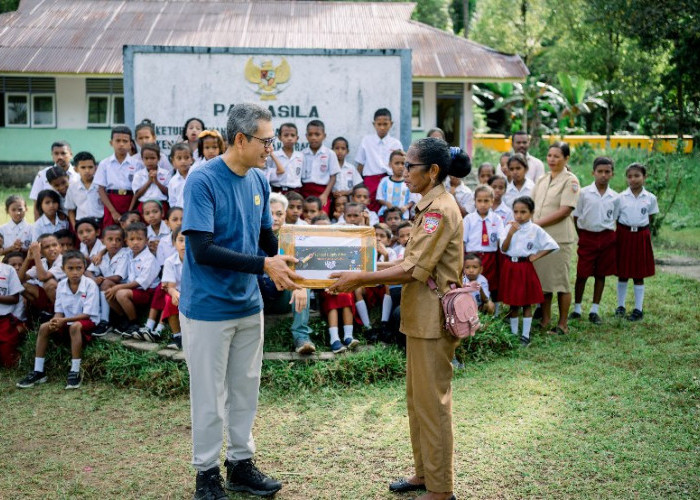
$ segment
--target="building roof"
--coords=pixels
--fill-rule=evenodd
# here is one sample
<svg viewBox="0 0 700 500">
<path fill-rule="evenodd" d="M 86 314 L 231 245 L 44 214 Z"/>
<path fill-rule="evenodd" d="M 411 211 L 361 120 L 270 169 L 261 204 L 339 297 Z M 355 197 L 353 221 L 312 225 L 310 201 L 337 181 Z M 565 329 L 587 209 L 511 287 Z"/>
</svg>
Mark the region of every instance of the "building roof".
<svg viewBox="0 0 700 500">
<path fill-rule="evenodd" d="M 412 70 L 414 78 L 436 78 L 474 81 L 523 80 L 529 73 L 519 56 L 505 54 L 410 19 L 416 4 L 397 2 L 374 3 L 370 2 L 207 0 L 22 0 L 17 11 L 0 15 L 0 72 L 84 74 L 122 74 L 122 45 L 142 45 L 346 49 L 412 48 Z"/>
</svg>

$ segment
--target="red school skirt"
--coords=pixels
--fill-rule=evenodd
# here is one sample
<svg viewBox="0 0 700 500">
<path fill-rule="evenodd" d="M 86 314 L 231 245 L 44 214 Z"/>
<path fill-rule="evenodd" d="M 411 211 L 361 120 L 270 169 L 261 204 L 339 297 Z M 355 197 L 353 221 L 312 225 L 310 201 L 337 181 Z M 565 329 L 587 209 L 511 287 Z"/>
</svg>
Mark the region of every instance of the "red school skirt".
<svg viewBox="0 0 700 500">
<path fill-rule="evenodd" d="M 130 194 L 118 194 L 114 192 L 108 192 L 112 190 L 108 190 L 107 195 L 108 198 L 118 213 L 122 214 L 128 211 L 133 197 L 133 192 Z M 104 210 L 103 229 L 113 224 L 119 224 L 119 221 L 114 221 L 110 211 L 108 209 L 105 205 Z"/>
<path fill-rule="evenodd" d="M 22 337 L 17 328 L 18 320 L 10 314 L 0 317 L 0 366 L 10 368 L 16 366 L 20 358 L 19 347 Z"/>
<path fill-rule="evenodd" d="M 501 267 L 499 288 L 500 300 L 505 304 L 512 306 L 527 306 L 544 302 L 544 297 L 541 284 L 533 265 L 528 259 L 521 261 L 515 262 L 508 256 L 504 254 L 502 260 L 503 267 Z"/>
<path fill-rule="evenodd" d="M 299 192 L 305 199 L 310 196 L 315 196 L 319 197 L 324 192 L 327 187 L 326 185 L 321 185 L 313 183 L 307 183 L 302 185 Z M 328 199 L 322 209 L 327 215 L 330 215 L 330 204 L 332 196 L 333 195 L 329 195 Z"/>
<path fill-rule="evenodd" d="M 577 253 L 578 257 L 577 272 L 577 277 L 589 277 L 593 276 L 600 277 L 615 275 L 617 270 L 616 237 L 615 231 L 610 230 L 606 230 L 599 232 L 595 232 L 579 229 L 579 239 Z"/>
<path fill-rule="evenodd" d="M 179 316 L 179 310 L 178 306 L 173 305 L 171 295 L 166 293 L 164 303 L 165 301 L 165 305 L 162 314 L 162 320 L 166 320 L 168 318 L 172 316 Z"/>
<path fill-rule="evenodd" d="M 330 311 L 347 307 L 351 308 L 353 315 L 355 314 L 355 307 L 354 294 L 350 292 L 343 293 L 339 293 L 336 295 L 331 294 L 323 290 L 320 294 L 322 312 L 326 317 Z"/>
<path fill-rule="evenodd" d="M 616 234 L 617 271 L 616 275 L 621 279 L 641 279 L 655 275 L 655 266 L 650 231 L 648 227 L 632 232 L 629 227 L 618 223 Z"/>
<path fill-rule="evenodd" d="M 498 291 L 499 287 L 499 254 L 495 251 L 493 252 L 473 252 L 482 260 L 482 274 L 487 279 L 489 286 L 489 290 L 492 292 Z"/>
<path fill-rule="evenodd" d="M 160 311 L 164 311 L 166 296 L 169 296 L 162 287 L 162 283 L 159 283 L 155 288 L 152 299 L 150 308 Z"/>
<path fill-rule="evenodd" d="M 369 192 L 370 198 L 369 210 L 377 212 L 382 206 L 376 200 L 376 195 L 378 187 L 381 181 L 388 174 L 380 174 L 376 175 L 370 175 L 364 176 L 363 181 Z"/>
</svg>

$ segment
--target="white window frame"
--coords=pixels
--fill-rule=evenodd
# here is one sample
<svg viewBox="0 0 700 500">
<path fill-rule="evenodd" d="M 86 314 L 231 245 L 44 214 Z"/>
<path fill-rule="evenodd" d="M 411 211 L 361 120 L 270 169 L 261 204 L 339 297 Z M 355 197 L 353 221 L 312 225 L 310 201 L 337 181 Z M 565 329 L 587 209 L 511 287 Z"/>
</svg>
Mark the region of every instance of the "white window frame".
<svg viewBox="0 0 700 500">
<path fill-rule="evenodd" d="M 6 92 L 4 97 L 5 113 L 5 128 L 31 128 L 31 123 L 32 119 L 31 114 L 31 94 L 27 92 Z M 21 96 L 25 97 L 27 105 L 27 122 L 24 124 L 14 124 L 10 123 L 8 114 L 9 108 L 8 101 L 11 96 Z"/>
<path fill-rule="evenodd" d="M 106 128 L 110 127 L 112 116 L 112 103 L 111 94 L 97 93 L 87 94 L 86 113 L 87 111 L 87 128 Z M 101 123 L 90 123 L 90 100 L 93 98 L 104 98 L 107 102 L 107 106 L 106 121 Z"/>
<path fill-rule="evenodd" d="M 411 106 L 412 112 L 413 110 L 413 105 L 417 100 L 419 104 L 419 114 L 420 126 L 414 129 L 412 124 L 412 131 L 421 131 L 425 130 L 425 108 L 424 97 L 412 97 Z M 411 122 L 413 118 L 413 112 L 411 118 Z"/>
<path fill-rule="evenodd" d="M 114 121 L 116 113 L 115 112 L 116 108 L 115 101 L 118 97 L 124 100 L 123 94 L 112 94 L 110 101 L 110 122 L 112 126 L 125 125 L 125 123 L 118 123 Z M 125 112 L 124 115 L 125 117 Z"/>
<path fill-rule="evenodd" d="M 31 128 L 56 128 L 56 101 L 55 94 L 51 93 L 30 93 L 31 105 L 30 109 L 31 113 Z M 34 117 L 35 108 L 34 103 L 34 99 L 38 97 L 50 97 L 52 101 L 52 122 L 49 124 L 35 124 Z"/>
</svg>

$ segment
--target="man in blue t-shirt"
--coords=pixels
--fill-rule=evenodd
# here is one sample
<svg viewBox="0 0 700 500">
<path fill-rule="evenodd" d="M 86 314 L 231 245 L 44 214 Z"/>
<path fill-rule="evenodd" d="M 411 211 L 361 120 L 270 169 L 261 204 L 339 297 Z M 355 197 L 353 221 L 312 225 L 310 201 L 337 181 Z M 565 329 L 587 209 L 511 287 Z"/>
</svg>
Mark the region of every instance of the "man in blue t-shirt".
<svg viewBox="0 0 700 500">
<path fill-rule="evenodd" d="M 227 131 L 228 149 L 189 175 L 185 186 L 183 232 L 187 237 L 179 306 L 184 348 L 190 377 L 190 389 L 193 449 L 193 466 L 197 470 L 195 499 L 226 499 L 219 467 L 224 418 L 227 424 L 226 489 L 266 496 L 276 493 L 283 485 L 258 471 L 252 460 L 255 451 L 252 428 L 257 406 L 263 347 L 262 303 L 256 276 L 265 272 L 280 290 L 300 288 L 293 282 L 299 277 L 287 266 L 295 258 L 277 255 L 277 239 L 273 233 L 269 205 L 270 187 L 261 170 L 272 149 L 274 134 L 269 111 L 252 103 L 234 106 L 228 116 Z M 261 248 L 269 257 L 257 255 Z"/>
</svg>

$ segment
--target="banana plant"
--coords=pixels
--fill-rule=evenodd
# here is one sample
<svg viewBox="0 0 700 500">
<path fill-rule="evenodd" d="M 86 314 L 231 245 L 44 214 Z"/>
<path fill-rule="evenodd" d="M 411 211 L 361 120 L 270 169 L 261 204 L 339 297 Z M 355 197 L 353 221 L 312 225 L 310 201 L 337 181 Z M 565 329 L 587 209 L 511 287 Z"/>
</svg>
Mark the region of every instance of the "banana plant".
<svg viewBox="0 0 700 500">
<path fill-rule="evenodd" d="M 609 106 L 601 97 L 605 93 L 588 93 L 592 86 L 592 82 L 583 78 L 561 72 L 557 72 L 557 77 L 559 84 L 559 89 L 552 88 L 553 92 L 548 96 L 558 104 L 560 109 L 559 116 L 561 120 L 566 120 L 570 128 L 574 128 L 577 120 L 580 116 L 591 113 L 596 107 L 605 109 Z"/>
</svg>

